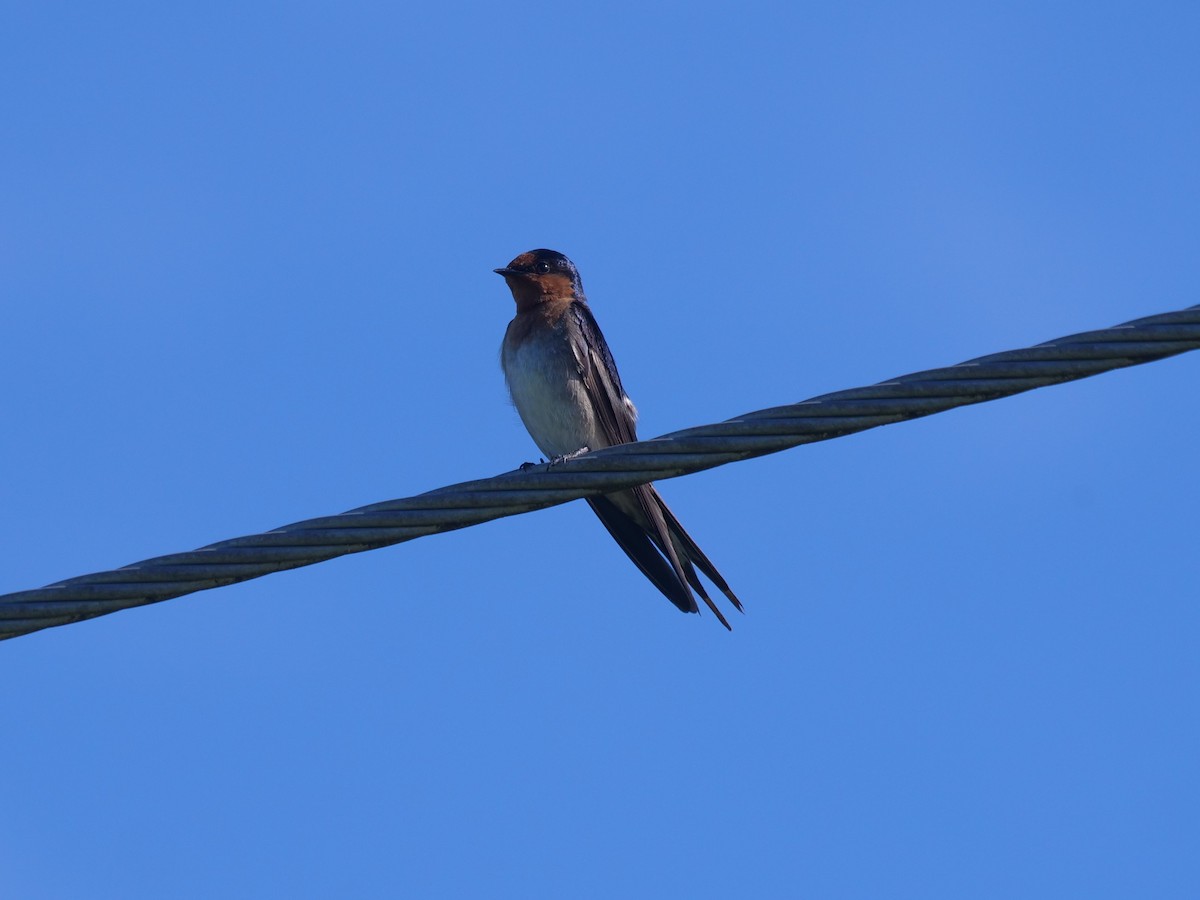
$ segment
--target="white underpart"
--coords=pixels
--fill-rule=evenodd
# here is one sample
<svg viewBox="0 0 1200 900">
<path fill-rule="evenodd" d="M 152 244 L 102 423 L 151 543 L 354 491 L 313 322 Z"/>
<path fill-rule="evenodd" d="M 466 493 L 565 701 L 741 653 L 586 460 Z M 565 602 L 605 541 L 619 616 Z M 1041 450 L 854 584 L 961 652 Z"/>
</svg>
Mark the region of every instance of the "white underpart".
<svg viewBox="0 0 1200 900">
<path fill-rule="evenodd" d="M 570 344 L 557 335 L 546 333 L 525 341 L 514 351 L 502 353 L 502 363 L 512 400 L 527 430 L 541 451 L 549 457 L 567 455 L 585 446 L 594 451 L 609 445 L 598 424 L 591 401 L 579 373 L 579 365 L 570 351 Z M 627 406 L 632 410 L 632 404 L 626 399 Z"/>
</svg>

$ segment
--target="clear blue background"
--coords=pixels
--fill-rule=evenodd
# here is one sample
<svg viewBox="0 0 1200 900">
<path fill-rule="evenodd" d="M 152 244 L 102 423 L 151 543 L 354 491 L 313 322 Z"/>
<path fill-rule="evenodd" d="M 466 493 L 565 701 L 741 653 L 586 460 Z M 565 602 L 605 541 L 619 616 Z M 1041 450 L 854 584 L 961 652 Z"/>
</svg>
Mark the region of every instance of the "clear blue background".
<svg viewBox="0 0 1200 900">
<path fill-rule="evenodd" d="M 0 19 L 0 254 L 1 592 L 20 589 L 508 469 L 537 453 L 506 400 L 496 354 L 513 302 L 492 269 L 532 246 L 556 247 L 576 259 L 648 436 L 1200 302 L 1200 13 L 1195 3 L 603 5 L 100 3 L 9 3 Z M 1195 897 L 1200 889 L 1198 353 L 663 483 L 668 501 L 747 602 L 730 635 L 710 617 L 683 617 L 651 588 L 579 502 L 38 634 L 0 645 L 0 869 L 10 898 L 434 896 L 607 897 Z"/>
</svg>

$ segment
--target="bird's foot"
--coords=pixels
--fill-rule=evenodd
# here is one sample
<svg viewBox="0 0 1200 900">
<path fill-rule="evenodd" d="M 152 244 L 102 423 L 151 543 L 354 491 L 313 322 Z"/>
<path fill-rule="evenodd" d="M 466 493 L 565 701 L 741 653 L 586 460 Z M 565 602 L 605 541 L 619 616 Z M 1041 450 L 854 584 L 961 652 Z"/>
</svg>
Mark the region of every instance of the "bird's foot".
<svg viewBox="0 0 1200 900">
<path fill-rule="evenodd" d="M 539 462 L 537 463 L 527 461 L 522 463 L 519 467 L 519 471 L 526 472 L 533 468 L 546 462 L 543 458 L 539 458 Z"/>
</svg>

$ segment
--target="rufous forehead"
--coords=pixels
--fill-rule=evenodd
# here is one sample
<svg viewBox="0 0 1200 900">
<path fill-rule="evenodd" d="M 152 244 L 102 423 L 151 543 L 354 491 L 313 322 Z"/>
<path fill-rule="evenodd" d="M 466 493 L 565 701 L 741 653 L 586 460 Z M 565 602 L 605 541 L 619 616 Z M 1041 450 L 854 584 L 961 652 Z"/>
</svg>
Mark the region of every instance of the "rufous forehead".
<svg viewBox="0 0 1200 900">
<path fill-rule="evenodd" d="M 509 267 L 516 268 L 520 267 L 531 266 L 536 258 L 534 253 L 530 251 L 521 254 L 516 257 L 509 263 Z"/>
</svg>

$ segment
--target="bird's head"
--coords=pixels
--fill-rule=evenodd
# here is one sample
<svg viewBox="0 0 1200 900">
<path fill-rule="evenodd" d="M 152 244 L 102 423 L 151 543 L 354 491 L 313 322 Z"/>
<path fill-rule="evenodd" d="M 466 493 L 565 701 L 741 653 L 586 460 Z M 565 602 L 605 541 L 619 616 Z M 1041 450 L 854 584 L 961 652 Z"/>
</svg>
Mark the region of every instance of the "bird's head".
<svg viewBox="0 0 1200 900">
<path fill-rule="evenodd" d="M 507 266 L 493 270 L 504 277 L 520 310 L 525 310 L 542 302 L 561 299 L 585 300 L 581 280 L 577 269 L 568 257 L 556 251 L 547 249 L 538 249 L 519 254 Z"/>
</svg>

